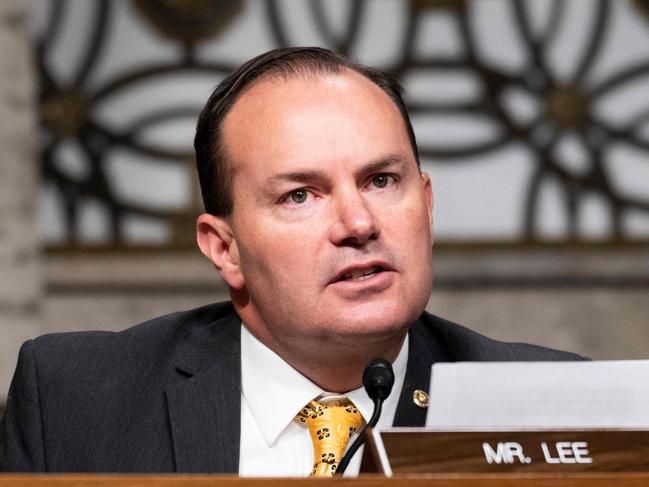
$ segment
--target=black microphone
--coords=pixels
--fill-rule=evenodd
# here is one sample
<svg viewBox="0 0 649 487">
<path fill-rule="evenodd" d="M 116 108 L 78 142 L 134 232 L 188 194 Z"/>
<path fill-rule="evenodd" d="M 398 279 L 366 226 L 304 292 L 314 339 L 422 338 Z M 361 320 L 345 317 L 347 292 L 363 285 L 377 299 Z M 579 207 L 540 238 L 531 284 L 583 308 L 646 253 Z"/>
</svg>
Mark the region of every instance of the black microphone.
<svg viewBox="0 0 649 487">
<path fill-rule="evenodd" d="M 363 384 L 370 398 L 376 403 L 377 399 L 384 401 L 389 395 L 394 383 L 394 375 L 391 363 L 382 358 L 377 357 L 372 360 L 363 373 Z"/>
<path fill-rule="evenodd" d="M 368 395 L 374 404 L 374 410 L 370 420 L 360 432 L 358 436 L 346 453 L 336 469 L 336 475 L 342 475 L 359 447 L 365 442 L 367 428 L 371 428 L 375 426 L 380 416 L 383 402 L 389 395 L 394 383 L 394 374 L 390 362 L 382 358 L 378 357 L 371 360 L 363 374 L 363 385 Z"/>
</svg>

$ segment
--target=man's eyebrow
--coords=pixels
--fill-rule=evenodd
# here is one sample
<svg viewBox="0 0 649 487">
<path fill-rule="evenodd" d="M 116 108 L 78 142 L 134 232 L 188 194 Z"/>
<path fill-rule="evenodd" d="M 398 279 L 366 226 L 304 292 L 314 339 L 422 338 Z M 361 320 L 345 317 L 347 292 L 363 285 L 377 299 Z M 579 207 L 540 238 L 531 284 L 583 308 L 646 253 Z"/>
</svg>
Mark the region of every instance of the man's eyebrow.
<svg viewBox="0 0 649 487">
<path fill-rule="evenodd" d="M 390 154 L 392 155 L 385 156 L 378 159 L 369 163 L 361 168 L 361 172 L 369 173 L 379 171 L 389 167 L 399 165 L 405 165 L 408 161 L 407 157 L 399 154 Z"/>
<path fill-rule="evenodd" d="M 272 176 L 270 179 L 270 183 L 291 182 L 307 182 L 315 180 L 324 178 L 324 173 L 320 171 L 316 170 L 304 170 L 302 171 L 297 171 L 280 173 Z"/>
</svg>

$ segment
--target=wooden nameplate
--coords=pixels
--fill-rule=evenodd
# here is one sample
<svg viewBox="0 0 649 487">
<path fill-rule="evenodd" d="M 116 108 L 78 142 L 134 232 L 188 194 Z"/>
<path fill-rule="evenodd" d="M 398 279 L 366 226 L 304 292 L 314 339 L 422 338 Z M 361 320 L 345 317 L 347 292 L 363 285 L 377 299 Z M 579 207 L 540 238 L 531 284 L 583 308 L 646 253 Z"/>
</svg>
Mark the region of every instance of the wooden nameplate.
<svg viewBox="0 0 649 487">
<path fill-rule="evenodd" d="M 526 473 L 549 472 L 568 473 L 575 472 L 649 472 L 649 430 L 635 429 L 497 429 L 448 430 L 417 428 L 390 428 L 381 430 L 375 429 L 368 431 L 368 441 L 362 467 L 362 472 L 378 472 L 390 476 L 394 473 Z"/>
</svg>

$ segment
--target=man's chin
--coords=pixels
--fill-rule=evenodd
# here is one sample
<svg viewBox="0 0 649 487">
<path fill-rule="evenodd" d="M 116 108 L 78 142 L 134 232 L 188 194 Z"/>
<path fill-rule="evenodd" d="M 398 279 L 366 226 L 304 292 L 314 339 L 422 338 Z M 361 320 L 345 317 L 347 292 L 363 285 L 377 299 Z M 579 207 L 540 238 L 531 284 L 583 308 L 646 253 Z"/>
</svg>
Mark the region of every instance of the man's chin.
<svg viewBox="0 0 649 487">
<path fill-rule="evenodd" d="M 332 325 L 331 329 L 337 333 L 351 337 L 378 337 L 376 338 L 398 335 L 407 330 L 412 323 L 416 318 L 404 311 L 398 312 L 392 308 L 385 309 L 379 306 L 373 306 L 370 310 L 360 306 L 358 309 L 351 309 L 346 313 L 331 321 Z"/>
</svg>

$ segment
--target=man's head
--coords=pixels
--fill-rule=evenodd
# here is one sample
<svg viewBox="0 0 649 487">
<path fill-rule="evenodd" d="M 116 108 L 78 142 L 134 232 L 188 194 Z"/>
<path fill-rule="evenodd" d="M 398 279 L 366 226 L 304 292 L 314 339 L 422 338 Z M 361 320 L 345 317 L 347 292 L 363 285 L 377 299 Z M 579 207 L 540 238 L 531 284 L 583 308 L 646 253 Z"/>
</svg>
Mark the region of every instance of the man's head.
<svg viewBox="0 0 649 487">
<path fill-rule="evenodd" d="M 204 194 L 208 213 L 198 217 L 198 243 L 229 286 L 236 310 L 254 335 L 309 377 L 308 367 L 322 368 L 322 356 L 335 353 L 341 364 L 353 356 L 365 361 L 360 349 L 394 358 L 406 331 L 426 305 L 431 285 L 431 233 L 432 193 L 428 176 L 420 173 L 412 131 L 395 84 L 388 90 L 364 72 L 346 65 L 314 69 L 294 61 L 305 56 L 338 57 L 318 49 L 273 52 L 263 56 L 270 62 L 283 66 L 283 53 L 288 56 L 290 69 L 270 70 L 237 89 L 240 76 L 217 88 L 201 117 L 196 141 L 199 165 L 210 164 L 209 153 L 227 168 L 220 184 L 228 184 L 230 201 L 219 207 L 214 196 Z M 223 114 L 208 113 L 222 102 L 214 97 L 229 97 L 235 87 L 238 91 Z M 199 169 L 203 191 L 213 187 L 214 170 Z M 243 73 L 259 68 L 259 57 L 240 68 Z M 210 118 L 218 124 L 208 130 Z"/>
</svg>

